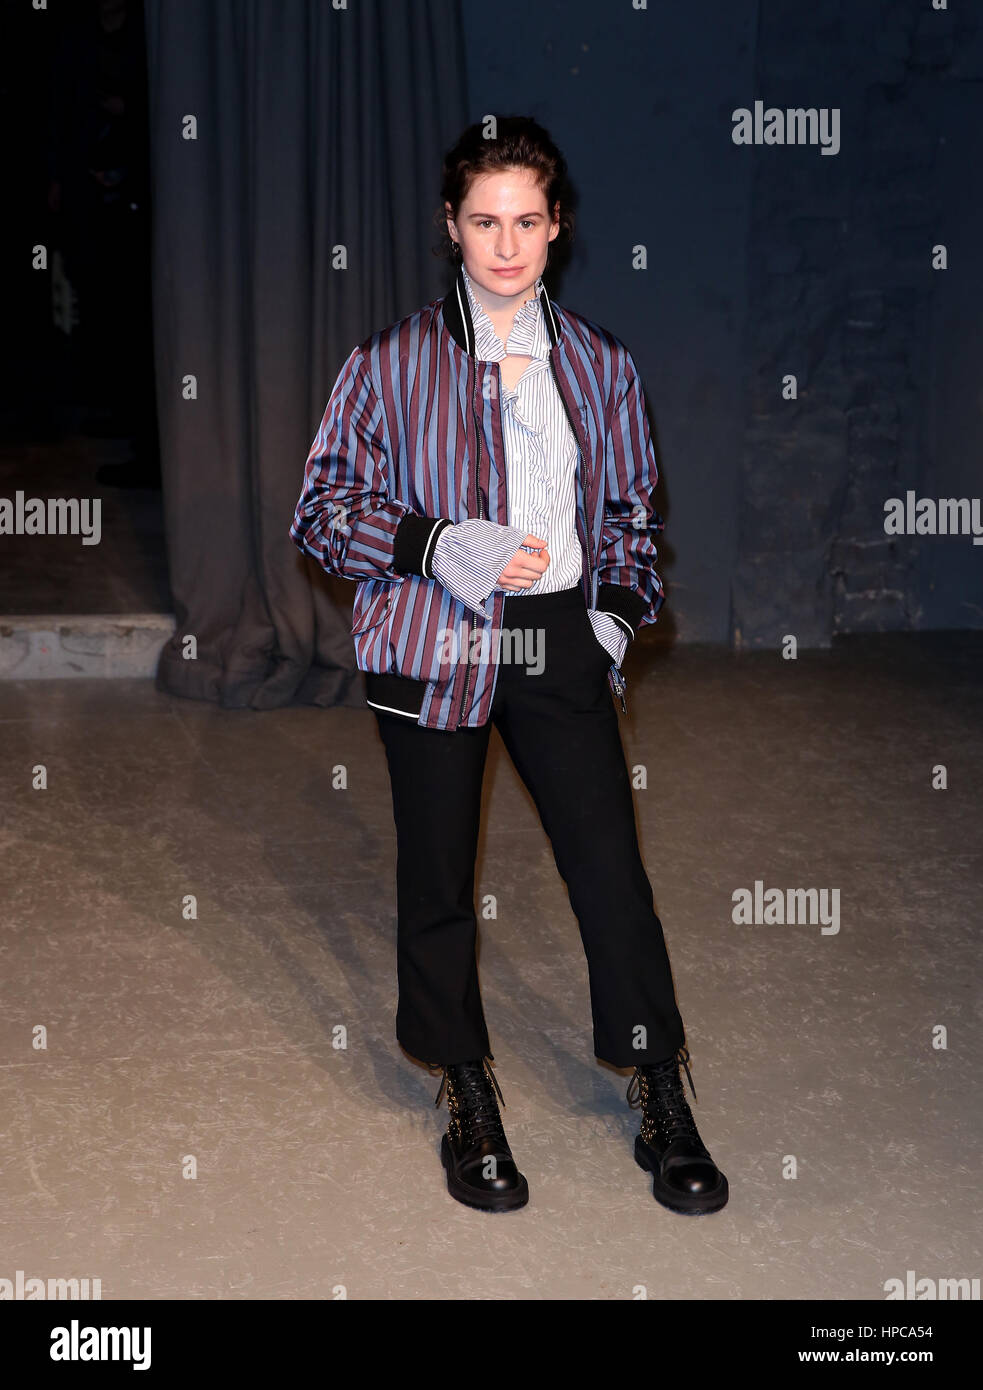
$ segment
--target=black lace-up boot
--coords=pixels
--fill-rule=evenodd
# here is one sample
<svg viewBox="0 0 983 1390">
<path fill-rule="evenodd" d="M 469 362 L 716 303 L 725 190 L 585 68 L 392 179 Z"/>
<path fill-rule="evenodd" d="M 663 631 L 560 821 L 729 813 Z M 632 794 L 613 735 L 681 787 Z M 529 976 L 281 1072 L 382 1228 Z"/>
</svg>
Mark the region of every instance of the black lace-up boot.
<svg viewBox="0 0 983 1390">
<path fill-rule="evenodd" d="M 448 1192 L 467 1206 L 490 1211 L 510 1210 L 526 1205 L 529 1196 L 526 1178 L 517 1170 L 503 1127 L 496 1095 L 504 1101 L 497 1080 L 483 1058 L 473 1061 L 444 1066 L 442 1080 L 435 1102 L 438 1107 L 446 1091 L 450 1119 L 448 1128 L 441 1141 L 441 1161 L 447 1173 Z"/>
<path fill-rule="evenodd" d="M 637 1067 L 628 1086 L 627 1099 L 630 1107 L 644 1109 L 641 1130 L 635 1141 L 635 1158 L 639 1166 L 653 1175 L 653 1195 L 662 1205 L 679 1214 L 701 1214 L 717 1211 L 727 1203 L 729 1192 L 727 1179 L 716 1166 L 701 1139 L 687 1101 L 679 1073 L 679 1061 L 685 1069 L 695 1100 L 696 1096 L 688 1066 L 689 1054 L 684 1046 L 676 1054 L 658 1063 Z"/>
</svg>

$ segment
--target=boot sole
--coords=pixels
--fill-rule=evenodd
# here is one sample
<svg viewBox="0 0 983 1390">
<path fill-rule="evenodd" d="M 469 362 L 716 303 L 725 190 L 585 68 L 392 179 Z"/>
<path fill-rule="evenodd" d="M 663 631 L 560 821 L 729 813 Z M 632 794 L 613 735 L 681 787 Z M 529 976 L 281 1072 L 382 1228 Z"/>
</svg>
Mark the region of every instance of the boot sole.
<svg viewBox="0 0 983 1390">
<path fill-rule="evenodd" d="M 529 1197 L 528 1185 L 524 1176 L 520 1175 L 520 1185 L 510 1191 L 484 1194 L 479 1192 L 460 1181 L 453 1172 L 453 1161 L 446 1135 L 441 1139 L 440 1152 L 441 1161 L 447 1175 L 447 1185 L 450 1195 L 463 1204 L 477 1210 L 488 1211 L 504 1211 L 517 1209 L 528 1203 Z"/>
<path fill-rule="evenodd" d="M 694 1215 L 710 1214 L 719 1210 L 726 1205 L 729 1198 L 729 1188 L 726 1176 L 721 1173 L 721 1182 L 709 1192 L 686 1196 L 671 1188 L 662 1180 L 654 1163 L 648 1156 L 647 1148 L 640 1136 L 636 1136 L 634 1152 L 636 1164 L 653 1177 L 653 1195 L 660 1204 L 677 1214 Z"/>
</svg>

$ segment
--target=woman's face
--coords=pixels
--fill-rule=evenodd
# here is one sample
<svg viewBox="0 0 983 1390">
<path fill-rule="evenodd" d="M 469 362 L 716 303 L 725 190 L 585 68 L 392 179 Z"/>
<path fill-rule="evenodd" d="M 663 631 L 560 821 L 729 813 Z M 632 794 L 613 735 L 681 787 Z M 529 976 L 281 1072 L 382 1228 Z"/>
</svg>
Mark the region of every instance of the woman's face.
<svg viewBox="0 0 983 1390">
<path fill-rule="evenodd" d="M 455 219 L 450 216 L 450 205 L 446 203 L 448 232 L 461 246 L 463 264 L 472 280 L 492 297 L 493 307 L 497 296 L 507 308 L 507 301 L 526 298 L 546 265 L 548 244 L 559 234 L 559 204 L 554 210 L 554 220 L 550 221 L 545 196 L 533 171 L 527 168 L 517 168 L 479 176 L 473 181 Z"/>
</svg>

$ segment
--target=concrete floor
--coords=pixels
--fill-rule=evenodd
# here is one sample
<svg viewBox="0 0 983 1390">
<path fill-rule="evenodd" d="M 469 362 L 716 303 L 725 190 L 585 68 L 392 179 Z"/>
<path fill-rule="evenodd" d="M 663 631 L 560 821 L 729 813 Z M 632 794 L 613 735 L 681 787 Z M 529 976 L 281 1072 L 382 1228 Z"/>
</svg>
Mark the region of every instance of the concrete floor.
<svg viewBox="0 0 983 1390">
<path fill-rule="evenodd" d="M 729 1207 L 710 1218 L 677 1217 L 657 1205 L 630 1149 L 639 1118 L 623 1101 L 628 1078 L 593 1060 L 586 969 L 568 899 L 534 809 L 494 735 L 477 892 L 498 895 L 499 919 L 483 925 L 482 983 L 509 1136 L 532 1193 L 528 1208 L 503 1216 L 471 1212 L 448 1197 L 436 1151 L 447 1113 L 432 1106 L 438 1082 L 395 1044 L 393 831 L 385 760 L 369 710 L 235 712 L 158 695 L 148 681 L 0 682 L 0 888 L 5 906 L 0 987 L 0 1170 L 3 1174 L 0 1277 L 100 1277 L 104 1299 L 330 1298 L 341 1284 L 352 1298 L 628 1299 L 641 1284 L 652 1298 L 883 1299 L 887 1279 L 980 1277 L 980 811 L 983 782 L 983 638 L 945 634 L 845 640 L 789 664 L 772 655 L 650 644 L 629 659 L 631 721 L 621 723 L 629 762 L 647 767 L 648 787 L 635 793 L 642 844 L 669 946 L 699 1101 L 692 1106 L 703 1136 L 732 1185 Z M 818 926 L 734 926 L 731 894 L 758 879 L 767 887 L 839 887 L 841 930 L 824 936 Z M 949 790 L 931 789 L 932 766 L 947 765 Z M 47 791 L 30 787 L 34 765 L 47 767 Z M 186 894 L 197 896 L 197 921 L 181 916 Z M 347 1050 L 332 1046 L 337 1026 L 347 1028 Z M 47 1029 L 47 1049 L 31 1046 L 37 1026 Z M 335 765 L 347 768 L 347 789 L 334 786 Z M 932 1048 L 937 1027 L 947 1029 L 947 1049 Z M 198 1177 L 181 1176 L 190 1154 Z"/>
</svg>

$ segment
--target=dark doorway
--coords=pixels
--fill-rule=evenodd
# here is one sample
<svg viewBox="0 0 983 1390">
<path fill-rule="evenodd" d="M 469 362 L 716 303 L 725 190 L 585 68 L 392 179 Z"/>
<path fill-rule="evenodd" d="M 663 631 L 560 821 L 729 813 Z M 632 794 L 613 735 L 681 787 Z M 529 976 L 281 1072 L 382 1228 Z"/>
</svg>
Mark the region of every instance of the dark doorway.
<svg viewBox="0 0 983 1390">
<path fill-rule="evenodd" d="M 2 339 L 4 395 L 0 404 L 0 496 L 9 503 L 0 577 L 0 614 L 158 613 L 170 610 L 157 432 L 150 266 L 150 195 L 146 50 L 140 0 L 76 0 L 37 10 L 13 0 L 0 0 L 3 128 L 7 133 L 7 195 L 1 229 L 7 330 Z M 41 531 L 26 518 L 46 512 L 53 498 L 65 500 L 64 514 L 82 518 L 83 535 Z"/>
</svg>

